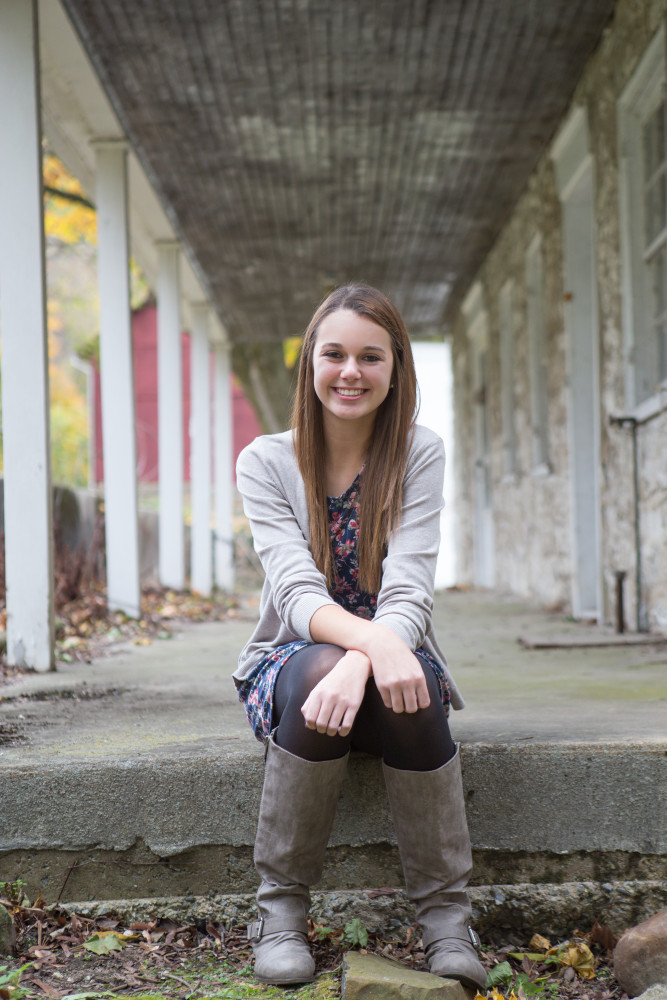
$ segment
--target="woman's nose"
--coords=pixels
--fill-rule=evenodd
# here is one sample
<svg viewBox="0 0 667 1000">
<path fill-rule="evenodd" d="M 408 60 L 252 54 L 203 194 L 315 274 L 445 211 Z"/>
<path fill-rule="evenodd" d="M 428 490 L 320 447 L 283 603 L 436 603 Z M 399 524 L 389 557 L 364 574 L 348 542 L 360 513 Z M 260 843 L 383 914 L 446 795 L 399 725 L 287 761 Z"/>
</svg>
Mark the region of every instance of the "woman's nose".
<svg viewBox="0 0 667 1000">
<path fill-rule="evenodd" d="M 343 364 L 342 375 L 345 378 L 357 378 L 360 374 L 360 370 L 357 362 L 354 357 L 348 357 Z"/>
</svg>

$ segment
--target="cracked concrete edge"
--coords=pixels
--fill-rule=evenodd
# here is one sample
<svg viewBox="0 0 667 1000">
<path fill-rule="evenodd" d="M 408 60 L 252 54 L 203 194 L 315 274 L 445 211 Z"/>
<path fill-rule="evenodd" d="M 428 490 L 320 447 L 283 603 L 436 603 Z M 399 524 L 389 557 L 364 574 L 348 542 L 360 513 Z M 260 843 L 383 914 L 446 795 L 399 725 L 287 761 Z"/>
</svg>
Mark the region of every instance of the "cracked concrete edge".
<svg viewBox="0 0 667 1000">
<path fill-rule="evenodd" d="M 95 761 L 40 762 L 0 768 L 0 798 L 3 802 L 0 851 L 54 848 L 81 850 L 91 846 L 124 851 L 140 839 L 162 858 L 199 846 L 221 843 L 239 847 L 253 844 L 263 776 L 261 760 L 245 754 L 190 753 L 177 757 Z M 463 753 L 465 802 L 473 847 L 507 850 L 568 852 L 610 850 L 657 854 L 667 854 L 667 753 L 664 746 L 553 746 L 507 747 L 467 745 Z M 344 787 L 330 844 L 355 846 L 396 842 L 378 761 L 361 757 L 353 760 Z M 167 818 L 179 815 L 178 826 Z"/>
<path fill-rule="evenodd" d="M 535 932 L 562 938 L 571 935 L 575 929 L 588 930 L 596 920 L 608 924 L 616 936 L 667 906 L 667 880 L 638 880 L 609 883 L 573 882 L 560 884 L 526 883 L 472 887 L 469 891 L 472 905 L 472 922 L 481 935 L 511 933 L 531 936 Z M 96 918 L 112 914 L 126 921 L 146 921 L 159 917 L 185 923 L 204 920 L 232 926 L 242 925 L 256 918 L 255 897 L 251 894 L 224 895 L 210 894 L 206 896 L 158 897 L 146 899 L 67 902 L 63 907 L 66 911 Z M 385 889 L 379 890 L 350 890 L 312 893 L 311 917 L 317 925 L 338 929 L 354 918 L 359 918 L 368 931 L 386 936 L 400 936 L 402 928 L 414 922 L 414 909 L 403 890 Z"/>
</svg>

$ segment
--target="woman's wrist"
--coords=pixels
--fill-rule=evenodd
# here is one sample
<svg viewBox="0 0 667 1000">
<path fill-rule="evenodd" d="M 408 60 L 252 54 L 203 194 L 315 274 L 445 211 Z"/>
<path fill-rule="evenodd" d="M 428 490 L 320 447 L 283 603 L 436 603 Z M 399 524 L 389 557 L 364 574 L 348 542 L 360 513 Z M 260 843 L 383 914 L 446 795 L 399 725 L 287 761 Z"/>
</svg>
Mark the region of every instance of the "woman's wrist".
<svg viewBox="0 0 667 1000">
<path fill-rule="evenodd" d="M 407 648 L 403 640 L 391 629 L 383 624 L 358 617 L 335 604 L 328 604 L 317 609 L 310 619 L 309 628 L 311 638 L 316 642 L 338 645 L 347 650 L 358 650 L 366 654 L 370 659 L 392 648 L 395 650 L 397 645 Z"/>
<path fill-rule="evenodd" d="M 345 660 L 352 665 L 355 673 L 360 672 L 365 673 L 367 681 L 372 673 L 372 664 L 369 656 L 363 651 L 355 649 L 347 650 L 346 656 L 339 661 L 339 664 L 343 664 Z"/>
</svg>

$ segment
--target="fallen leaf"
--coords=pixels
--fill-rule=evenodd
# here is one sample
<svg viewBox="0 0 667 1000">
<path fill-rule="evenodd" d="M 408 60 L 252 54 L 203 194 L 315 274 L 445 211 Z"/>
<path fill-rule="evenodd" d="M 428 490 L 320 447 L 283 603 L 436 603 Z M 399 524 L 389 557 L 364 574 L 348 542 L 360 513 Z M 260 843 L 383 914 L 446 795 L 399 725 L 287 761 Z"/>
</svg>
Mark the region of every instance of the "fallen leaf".
<svg viewBox="0 0 667 1000">
<path fill-rule="evenodd" d="M 30 984 L 37 986 L 51 1000 L 59 1000 L 63 996 L 65 991 L 58 990 L 46 983 L 38 979 L 33 977 Z"/>
<path fill-rule="evenodd" d="M 550 942 L 544 937 L 536 933 L 534 934 L 529 943 L 529 947 L 533 950 L 547 952 L 551 947 Z"/>
<path fill-rule="evenodd" d="M 72 994 L 68 994 L 61 999 L 64 1000 L 100 1000 L 104 997 L 109 997 L 113 995 L 108 991 L 101 993 L 97 991 L 92 992 L 90 991 Z"/>
<path fill-rule="evenodd" d="M 96 933 L 91 935 L 83 944 L 84 949 L 99 955 L 107 954 L 112 951 L 120 951 L 126 947 L 127 941 L 122 935 L 114 932 L 104 932 L 100 934 Z"/>
<path fill-rule="evenodd" d="M 598 944 L 610 952 L 613 952 L 618 940 L 610 928 L 607 924 L 602 925 L 596 920 L 591 930 L 589 937 L 592 944 Z"/>
<path fill-rule="evenodd" d="M 544 961 L 546 955 L 545 953 L 531 952 L 508 952 L 507 954 L 518 961 L 521 961 L 525 959 L 532 961 Z"/>
<path fill-rule="evenodd" d="M 594 969 L 595 960 L 592 953 L 586 944 L 582 943 L 571 943 L 563 952 L 559 957 L 559 963 L 565 967 L 571 967 L 581 979 L 593 979 L 595 974 Z"/>
</svg>

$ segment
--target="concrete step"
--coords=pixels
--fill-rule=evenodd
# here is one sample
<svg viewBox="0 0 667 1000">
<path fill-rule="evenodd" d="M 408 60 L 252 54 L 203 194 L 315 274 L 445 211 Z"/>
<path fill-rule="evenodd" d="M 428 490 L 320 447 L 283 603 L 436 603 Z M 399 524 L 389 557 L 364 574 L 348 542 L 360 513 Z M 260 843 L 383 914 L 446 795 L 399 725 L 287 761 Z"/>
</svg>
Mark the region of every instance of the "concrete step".
<svg viewBox="0 0 667 1000">
<path fill-rule="evenodd" d="M 0 725 L 9 736 L 0 749 L 0 879 L 24 878 L 32 895 L 39 890 L 48 901 L 183 899 L 196 910 L 215 898 L 217 909 L 243 916 L 256 884 L 252 855 L 263 768 L 262 748 L 250 734 L 230 679 L 238 650 L 253 625 L 249 620 L 186 627 L 178 638 L 144 647 L 131 646 L 91 665 L 69 665 L 55 674 L 27 676 L 0 690 Z M 539 898 L 582 913 L 616 902 L 620 919 L 639 919 L 667 901 L 667 663 L 664 647 L 520 649 L 519 635 L 585 629 L 516 602 L 485 595 L 447 593 L 438 598 L 435 621 L 470 707 L 452 717 L 452 730 L 461 741 L 466 801 L 475 859 L 474 883 L 478 922 L 513 924 L 539 909 Z M 329 846 L 322 884 L 323 914 L 365 904 L 379 914 L 384 898 L 394 914 L 403 906 L 401 893 L 369 894 L 369 890 L 401 887 L 402 877 L 379 761 L 353 754 Z"/>
</svg>

